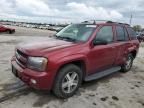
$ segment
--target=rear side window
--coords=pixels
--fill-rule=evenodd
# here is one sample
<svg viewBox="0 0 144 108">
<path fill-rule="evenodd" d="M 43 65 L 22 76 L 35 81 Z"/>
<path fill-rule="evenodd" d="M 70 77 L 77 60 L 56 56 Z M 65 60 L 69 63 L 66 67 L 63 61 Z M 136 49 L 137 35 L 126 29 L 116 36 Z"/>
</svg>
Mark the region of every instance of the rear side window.
<svg viewBox="0 0 144 108">
<path fill-rule="evenodd" d="M 129 40 L 128 32 L 127 32 L 126 28 L 124 28 L 125 36 L 125 40 Z"/>
<path fill-rule="evenodd" d="M 117 37 L 117 41 L 125 41 L 125 35 L 124 28 L 120 26 L 116 26 Z"/>
<path fill-rule="evenodd" d="M 113 35 L 112 26 L 103 26 L 99 31 L 96 36 L 96 40 L 104 40 L 108 42 L 109 43 L 111 43 L 113 40 Z"/>
<path fill-rule="evenodd" d="M 127 27 L 128 33 L 131 39 L 137 39 L 136 34 L 136 33 L 132 28 L 128 27 L 128 29 Z"/>
</svg>

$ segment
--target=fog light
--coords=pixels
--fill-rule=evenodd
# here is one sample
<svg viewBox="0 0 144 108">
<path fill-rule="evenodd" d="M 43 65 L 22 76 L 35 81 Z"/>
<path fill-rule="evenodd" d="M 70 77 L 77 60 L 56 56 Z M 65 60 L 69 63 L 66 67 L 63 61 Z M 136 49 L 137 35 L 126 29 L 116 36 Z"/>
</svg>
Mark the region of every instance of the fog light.
<svg viewBox="0 0 144 108">
<path fill-rule="evenodd" d="M 37 80 L 32 79 L 31 78 L 31 82 L 34 84 L 38 83 L 35 81 Z"/>
</svg>

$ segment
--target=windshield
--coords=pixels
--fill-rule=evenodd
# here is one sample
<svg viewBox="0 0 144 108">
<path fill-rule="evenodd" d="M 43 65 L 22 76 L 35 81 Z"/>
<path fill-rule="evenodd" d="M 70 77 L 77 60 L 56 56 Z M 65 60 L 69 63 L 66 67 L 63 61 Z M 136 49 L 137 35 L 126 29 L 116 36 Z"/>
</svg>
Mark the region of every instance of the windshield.
<svg viewBox="0 0 144 108">
<path fill-rule="evenodd" d="M 96 25 L 92 25 L 80 24 L 72 24 L 66 27 L 56 34 L 56 36 L 60 38 L 64 38 L 73 40 L 78 41 L 83 41 L 84 42 L 88 40 L 88 39 L 94 31 L 96 27 Z"/>
</svg>

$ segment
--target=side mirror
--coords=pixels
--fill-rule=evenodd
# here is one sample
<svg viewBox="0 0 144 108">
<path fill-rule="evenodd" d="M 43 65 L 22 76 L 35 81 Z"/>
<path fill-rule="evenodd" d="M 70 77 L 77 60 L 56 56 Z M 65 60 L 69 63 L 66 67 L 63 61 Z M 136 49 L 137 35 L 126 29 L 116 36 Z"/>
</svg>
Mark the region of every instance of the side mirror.
<svg viewBox="0 0 144 108">
<path fill-rule="evenodd" d="M 105 40 L 99 40 L 95 39 L 94 41 L 93 39 L 93 45 L 105 45 L 109 43 Z"/>
</svg>

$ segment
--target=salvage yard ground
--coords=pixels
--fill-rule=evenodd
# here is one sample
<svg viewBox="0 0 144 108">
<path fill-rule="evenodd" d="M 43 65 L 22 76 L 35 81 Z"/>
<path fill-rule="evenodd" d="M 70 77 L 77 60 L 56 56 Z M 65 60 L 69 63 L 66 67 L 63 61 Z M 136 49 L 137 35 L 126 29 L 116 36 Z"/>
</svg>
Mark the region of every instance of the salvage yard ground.
<svg viewBox="0 0 144 108">
<path fill-rule="evenodd" d="M 127 73 L 122 73 L 118 72 L 104 78 L 97 80 L 89 82 L 85 82 L 81 87 L 75 96 L 72 97 L 68 99 L 58 99 L 57 97 L 53 96 L 53 94 L 46 91 L 39 91 L 28 87 L 19 80 L 20 79 L 15 78 L 11 72 L 11 67 L 10 60 L 12 56 L 13 54 L 14 56 L 14 49 L 16 45 L 24 41 L 33 40 L 37 40 L 47 38 L 54 33 L 50 31 L 46 30 L 41 30 L 26 28 L 15 27 L 16 29 L 16 33 L 11 35 L 9 34 L 0 34 L 0 108 L 144 108 L 144 44 L 141 44 L 141 46 L 138 54 L 137 57 L 134 62 L 134 66 L 133 66 L 132 70 Z"/>
</svg>

